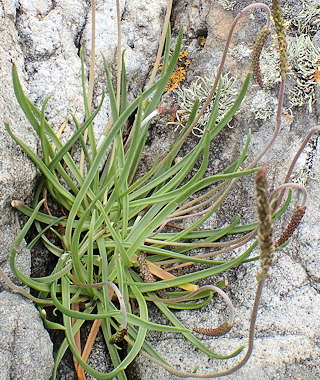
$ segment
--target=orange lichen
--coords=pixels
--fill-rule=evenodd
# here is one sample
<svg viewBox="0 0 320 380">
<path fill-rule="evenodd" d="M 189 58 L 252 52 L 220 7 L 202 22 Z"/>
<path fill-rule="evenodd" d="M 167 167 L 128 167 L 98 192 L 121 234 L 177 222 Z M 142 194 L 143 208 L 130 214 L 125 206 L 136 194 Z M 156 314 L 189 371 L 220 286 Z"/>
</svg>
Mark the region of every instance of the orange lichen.
<svg viewBox="0 0 320 380">
<path fill-rule="evenodd" d="M 289 121 L 293 120 L 294 118 L 294 116 L 292 115 L 287 114 L 283 116 L 285 117 L 284 118 Z"/>
<path fill-rule="evenodd" d="M 313 78 L 316 83 L 319 83 L 320 81 L 320 68 L 318 67 L 317 67 L 315 72 Z"/>
<path fill-rule="evenodd" d="M 186 79 L 186 68 L 191 64 L 191 60 L 186 58 L 189 54 L 189 53 L 186 49 L 179 54 L 177 67 L 171 76 L 166 88 L 165 87 L 165 92 L 173 90 L 177 88 L 182 81 Z M 163 65 L 161 62 L 158 66 L 158 70 L 161 71 L 163 70 Z M 154 62 L 152 65 L 154 66 Z"/>
<path fill-rule="evenodd" d="M 189 52 L 186 50 L 182 52 L 181 52 L 178 58 L 179 62 L 180 61 L 184 60 L 182 59 L 188 56 Z"/>
<path fill-rule="evenodd" d="M 201 47 L 205 47 L 204 46 L 206 42 L 206 37 L 202 36 L 200 42 L 199 43 Z"/>
<path fill-rule="evenodd" d="M 167 86 L 165 89 L 165 91 L 170 91 L 176 89 L 182 81 L 186 79 L 186 71 L 184 67 L 180 66 L 173 72 L 173 73 Z"/>
</svg>

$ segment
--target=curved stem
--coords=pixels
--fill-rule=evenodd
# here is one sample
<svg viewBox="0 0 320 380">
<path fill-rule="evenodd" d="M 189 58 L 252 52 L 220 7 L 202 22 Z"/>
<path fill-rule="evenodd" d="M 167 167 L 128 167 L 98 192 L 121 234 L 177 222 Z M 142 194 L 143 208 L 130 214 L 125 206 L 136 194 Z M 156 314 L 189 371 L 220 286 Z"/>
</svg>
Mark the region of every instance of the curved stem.
<svg viewBox="0 0 320 380">
<path fill-rule="evenodd" d="M 102 286 L 109 286 L 115 293 L 119 303 L 120 309 L 122 313 L 122 324 L 123 328 L 127 328 L 127 312 L 125 303 L 122 295 L 119 289 L 113 282 L 105 281 L 92 284 L 88 284 L 78 281 L 75 277 L 74 279 L 74 283 L 81 287 L 88 288 L 98 288 Z"/>
<path fill-rule="evenodd" d="M 193 210 L 193 207 L 199 207 L 197 206 L 192 206 L 196 203 L 199 202 L 218 191 L 222 189 L 225 185 L 225 184 L 223 181 L 222 183 L 216 186 L 212 189 L 204 194 L 196 198 L 195 198 L 179 207 L 172 215 L 177 216 L 179 216 L 182 211 L 186 212 L 186 210 Z M 202 205 L 202 204 L 203 203 L 199 204 Z"/>
<path fill-rule="evenodd" d="M 276 126 L 271 137 L 260 153 L 258 155 L 246 168 L 247 169 L 254 168 L 260 160 L 266 153 L 270 148 L 278 135 L 281 127 L 281 120 L 283 105 L 284 97 L 285 83 L 285 78 L 282 78 L 281 80 L 278 98 L 277 114 L 276 119 Z"/>
<path fill-rule="evenodd" d="M 210 206 L 206 209 L 202 211 L 189 215 L 178 216 L 173 218 L 166 219 L 160 226 L 158 230 L 153 234 L 153 236 L 162 231 L 166 224 L 173 221 L 180 220 L 187 218 L 193 217 L 202 216 L 208 213 L 218 206 L 227 196 L 231 188 L 237 179 L 232 179 L 225 189 L 219 193 L 219 198 Z"/>
<path fill-rule="evenodd" d="M 231 329 L 234 323 L 235 309 L 230 299 L 226 293 L 220 288 L 216 286 L 212 285 L 204 285 L 184 296 L 172 299 L 160 299 L 152 297 L 148 299 L 154 302 L 162 302 L 168 304 L 173 304 L 178 303 L 189 300 L 196 295 L 203 292 L 207 290 L 218 293 L 222 297 L 226 303 L 229 309 L 229 316 L 227 321 L 226 321 L 216 328 L 203 329 L 198 327 L 193 329 L 195 332 L 202 333 L 206 335 L 211 335 L 213 336 L 222 335 Z"/>
<path fill-rule="evenodd" d="M 309 131 L 301 144 L 298 150 L 293 158 L 289 167 L 284 181 L 285 183 L 289 181 L 295 165 L 304 148 L 305 148 L 310 139 L 313 134 L 320 131 L 320 125 L 318 125 L 309 130 Z"/>
<path fill-rule="evenodd" d="M 40 299 L 33 296 L 29 293 L 23 288 L 19 286 L 14 284 L 11 280 L 6 274 L 0 266 L 0 276 L 5 283 L 10 289 L 16 293 L 18 293 L 23 296 L 27 298 L 36 304 L 41 304 L 52 305 L 52 302 L 49 301 L 45 299 Z"/>
<path fill-rule="evenodd" d="M 274 197 L 276 193 L 281 192 L 282 195 L 286 189 L 295 189 L 301 192 L 303 196 L 303 197 L 301 205 L 303 208 L 306 204 L 307 198 L 307 191 L 304 186 L 300 185 L 296 183 L 284 183 L 278 187 L 272 192 L 270 196 L 270 200 L 272 200 Z M 278 206 L 279 200 L 280 199 L 278 199 L 276 207 Z"/>
<path fill-rule="evenodd" d="M 225 253 L 227 253 L 237 248 L 242 246 L 246 243 L 250 241 L 256 234 L 256 229 L 255 229 L 241 238 L 227 242 L 231 245 L 227 248 L 222 249 L 204 254 L 202 254 L 194 256 L 196 258 L 209 258 Z M 195 265 L 195 263 L 193 262 L 187 262 L 174 266 L 164 269 L 168 272 L 179 269 L 185 268 L 189 266 Z M 167 260 L 160 264 L 160 263 L 157 265 L 167 265 L 181 262 L 176 259 L 174 260 Z"/>
<path fill-rule="evenodd" d="M 249 331 L 248 346 L 247 352 L 241 361 L 230 369 L 216 373 L 202 374 L 191 373 L 183 371 L 178 370 L 167 364 L 159 360 L 154 358 L 143 350 L 141 350 L 141 354 L 155 363 L 169 371 L 171 373 L 175 375 L 183 377 L 198 378 L 214 378 L 227 376 L 234 373 L 246 364 L 250 357 L 252 353 L 254 345 L 255 326 L 256 324 L 258 310 L 260 303 L 262 292 L 265 282 L 265 278 L 258 282 L 253 308 L 251 315 Z M 129 344 L 130 340 L 126 338 Z"/>
<path fill-rule="evenodd" d="M 249 5 L 242 9 L 234 19 L 230 28 L 226 43 L 224 49 L 221 60 L 219 65 L 214 83 L 205 103 L 204 103 L 190 127 L 195 127 L 211 101 L 212 100 L 219 82 L 225 62 L 227 54 L 230 44 L 233 33 L 236 26 L 238 22 L 243 16 L 247 12 L 255 8 L 263 8 L 267 13 L 267 28 L 271 27 L 270 26 L 270 22 L 271 14 L 270 8 L 266 4 L 262 3 L 255 3 Z"/>
<path fill-rule="evenodd" d="M 202 202 L 190 207 L 185 207 L 184 209 L 180 208 L 173 212 L 170 217 L 169 216 L 170 221 L 179 220 L 179 218 L 183 219 L 185 218 L 189 218 L 194 216 L 198 216 L 203 214 L 207 212 L 204 210 L 200 212 L 193 214 L 188 214 L 191 212 L 205 206 L 210 203 L 212 202 L 218 197 L 223 194 L 223 190 L 220 190 L 219 194 L 214 195 Z M 209 191 L 208 193 L 204 195 L 208 195 Z"/>
</svg>

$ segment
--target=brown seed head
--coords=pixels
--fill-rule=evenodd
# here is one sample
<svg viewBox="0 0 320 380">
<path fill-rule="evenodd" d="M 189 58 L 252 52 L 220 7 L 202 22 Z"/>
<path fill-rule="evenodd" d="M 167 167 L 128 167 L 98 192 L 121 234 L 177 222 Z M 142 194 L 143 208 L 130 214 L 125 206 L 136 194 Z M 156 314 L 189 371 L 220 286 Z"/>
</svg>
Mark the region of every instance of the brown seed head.
<svg viewBox="0 0 320 380">
<path fill-rule="evenodd" d="M 275 243 L 275 248 L 279 247 L 280 246 L 286 242 L 293 234 L 299 225 L 304 215 L 306 210 L 306 206 L 297 206 L 297 207 L 291 218 L 289 223 L 287 227 L 283 232 L 279 238 Z"/>
<path fill-rule="evenodd" d="M 270 30 L 266 25 L 260 32 L 256 41 L 253 48 L 252 57 L 252 69 L 254 78 L 260 87 L 263 88 L 263 81 L 260 66 L 260 56 L 264 45 L 270 32 Z"/>
<path fill-rule="evenodd" d="M 288 67 L 287 52 L 286 33 L 286 29 L 285 24 L 282 13 L 281 2 L 280 0 L 272 0 L 272 14 L 274 21 L 276 31 L 278 40 L 278 46 L 280 58 L 280 74 L 283 80 L 286 75 Z"/>
<path fill-rule="evenodd" d="M 260 256 L 261 270 L 257 275 L 258 281 L 268 276 L 268 270 L 272 264 L 273 252 L 273 238 L 272 236 L 273 232 L 271 216 L 271 212 L 267 187 L 266 174 L 266 168 L 262 168 L 257 172 L 256 179 L 256 203 L 258 223 L 258 239 L 260 247 L 261 252 Z"/>
<path fill-rule="evenodd" d="M 194 333 L 195 332 L 209 336 L 221 336 L 225 334 L 231 330 L 232 326 L 233 325 L 230 325 L 228 321 L 226 321 L 216 328 L 203 328 L 197 327 L 193 328 Z"/>
</svg>

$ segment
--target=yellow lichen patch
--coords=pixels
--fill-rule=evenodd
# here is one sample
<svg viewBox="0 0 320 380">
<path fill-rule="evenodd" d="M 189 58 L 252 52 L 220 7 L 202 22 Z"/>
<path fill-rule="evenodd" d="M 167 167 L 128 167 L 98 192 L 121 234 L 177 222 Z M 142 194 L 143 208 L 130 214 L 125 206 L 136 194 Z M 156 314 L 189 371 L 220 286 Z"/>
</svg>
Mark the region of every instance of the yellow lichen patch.
<svg viewBox="0 0 320 380">
<path fill-rule="evenodd" d="M 184 60 L 182 59 L 188 56 L 189 52 L 186 50 L 182 52 L 181 52 L 178 58 L 179 62 L 180 61 Z"/>
<path fill-rule="evenodd" d="M 186 58 L 189 54 L 189 53 L 186 49 L 179 54 L 177 67 L 171 76 L 167 86 L 164 91 L 166 92 L 169 91 L 176 89 L 182 81 L 186 79 L 186 68 L 191 64 L 191 60 Z M 158 70 L 161 71 L 163 70 L 163 65 L 161 62 L 158 66 Z M 154 62 L 152 65 L 154 66 Z"/>
<path fill-rule="evenodd" d="M 284 115 L 285 120 L 286 120 L 290 121 L 294 119 L 294 116 L 289 114 L 285 114 L 287 115 Z"/>
<path fill-rule="evenodd" d="M 314 72 L 314 76 L 313 78 L 316 83 L 319 83 L 320 81 L 320 67 L 317 67 L 315 73 Z"/>
<path fill-rule="evenodd" d="M 176 118 L 177 118 L 175 113 L 174 115 L 173 113 L 173 115 L 169 117 L 168 122 L 168 123 L 172 123 L 175 122 Z"/>
<path fill-rule="evenodd" d="M 205 47 L 204 46 L 206 42 L 206 37 L 202 36 L 200 42 L 199 43 L 201 47 Z"/>
<path fill-rule="evenodd" d="M 186 79 L 186 71 L 184 67 L 179 66 L 173 73 L 167 86 L 165 89 L 165 91 L 170 91 L 176 89 L 182 81 Z"/>
</svg>

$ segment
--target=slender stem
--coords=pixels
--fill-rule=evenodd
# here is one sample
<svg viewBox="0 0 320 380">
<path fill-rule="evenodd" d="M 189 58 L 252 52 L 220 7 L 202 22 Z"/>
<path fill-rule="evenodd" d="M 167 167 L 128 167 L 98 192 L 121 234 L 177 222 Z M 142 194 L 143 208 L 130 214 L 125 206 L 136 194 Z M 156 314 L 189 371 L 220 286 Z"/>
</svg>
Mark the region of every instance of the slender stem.
<svg viewBox="0 0 320 380">
<path fill-rule="evenodd" d="M 183 210 L 191 210 L 192 206 L 196 203 L 204 199 L 213 194 L 219 190 L 220 190 L 225 186 L 225 182 L 222 182 L 222 183 L 216 186 L 212 189 L 204 194 L 184 204 L 177 209 L 172 215 L 177 216 L 180 214 L 177 214 Z"/>
<path fill-rule="evenodd" d="M 303 208 L 306 204 L 307 198 L 307 191 L 304 186 L 300 185 L 296 183 L 284 183 L 275 189 L 270 196 L 270 200 L 274 198 L 275 194 L 279 192 L 282 194 L 284 193 L 284 190 L 289 189 L 295 189 L 301 192 L 303 196 L 302 202 L 301 205 Z M 275 206 L 278 206 L 280 196 L 277 201 L 277 205 Z"/>
<path fill-rule="evenodd" d="M 233 325 L 235 314 L 235 309 L 232 303 L 232 302 L 226 293 L 220 288 L 216 286 L 212 285 L 204 285 L 184 296 L 172 299 L 157 298 L 149 297 L 148 300 L 150 300 L 154 302 L 162 302 L 166 304 L 173 304 L 182 302 L 190 300 L 194 296 L 207 290 L 218 293 L 224 300 L 228 306 L 230 311 L 229 315 L 228 324 Z"/>
<path fill-rule="evenodd" d="M 276 120 L 276 126 L 270 139 L 262 150 L 258 155 L 246 168 L 247 169 L 254 168 L 260 160 L 266 153 L 270 148 L 278 135 L 281 127 L 281 121 L 283 105 L 284 98 L 285 82 L 285 78 L 282 78 L 281 80 L 278 98 L 278 102 Z"/>
<path fill-rule="evenodd" d="M 293 159 L 292 160 L 287 172 L 284 182 L 286 183 L 289 182 L 294 167 L 297 161 L 303 150 L 309 141 L 312 135 L 315 133 L 320 131 L 320 125 L 318 125 L 309 130 L 305 138 L 301 144 Z"/>
<path fill-rule="evenodd" d="M 266 4 L 262 3 L 255 3 L 249 5 L 242 9 L 234 19 L 230 28 L 226 43 L 224 49 L 221 60 L 219 65 L 214 83 L 210 92 L 205 102 L 201 108 L 192 124 L 192 128 L 196 126 L 199 120 L 207 108 L 213 98 L 220 79 L 225 62 L 227 54 L 230 44 L 233 33 L 236 26 L 238 22 L 243 16 L 247 12 L 255 8 L 263 8 L 267 13 L 267 28 L 271 27 L 270 26 L 270 22 L 271 14 L 270 8 Z"/>
<path fill-rule="evenodd" d="M 127 312 L 125 303 L 122 295 L 119 289 L 114 283 L 109 281 L 99 282 L 92 284 L 88 284 L 81 282 L 77 279 L 74 277 L 73 279 L 76 284 L 81 287 L 90 288 L 98 288 L 102 286 L 109 286 L 115 293 L 117 297 L 122 315 L 122 325 L 125 329 L 127 326 Z"/>
<path fill-rule="evenodd" d="M 240 239 L 234 240 L 226 243 L 230 243 L 230 247 L 222 249 L 204 254 L 193 256 L 196 258 L 208 258 L 216 256 L 225 253 L 227 253 L 237 248 L 242 246 L 246 243 L 250 241 L 256 234 L 256 230 L 250 232 Z M 192 262 L 186 262 L 188 263 L 183 263 L 173 267 L 165 268 L 165 270 L 169 272 L 170 271 L 183 268 L 194 265 L 196 264 Z M 166 265 L 176 263 L 181 261 L 175 260 L 169 260 L 162 263 L 161 264 L 161 265 Z M 238 241 L 238 243 L 234 244 L 232 244 L 236 241 Z M 158 265 L 160 265 L 160 264 L 159 262 Z"/>
<path fill-rule="evenodd" d="M 119 0 L 116 0 L 117 18 L 117 84 L 116 97 L 116 101 L 118 109 L 118 112 L 120 112 L 120 108 L 121 88 L 121 74 L 122 68 L 121 47 L 121 19 L 120 8 L 120 4 Z"/>
<path fill-rule="evenodd" d="M 153 69 L 151 73 L 147 88 L 150 88 L 153 83 L 157 73 L 163 51 L 166 36 L 170 20 L 171 13 L 172 7 L 172 0 L 167 0 L 167 7 L 163 26 L 158 49 L 156 58 Z"/>
<path fill-rule="evenodd" d="M 243 242 L 243 237 L 241 238 L 230 241 L 222 242 L 212 242 L 200 243 L 202 242 L 189 243 L 170 241 L 165 241 L 154 239 L 147 238 L 144 243 L 151 244 L 169 246 L 185 247 L 196 248 L 207 248 L 212 247 L 210 248 L 216 247 L 229 246 L 234 243 L 241 242 Z"/>
<path fill-rule="evenodd" d="M 0 266 L 0 277 L 10 289 L 16 293 L 18 293 L 23 296 L 29 299 L 36 304 L 41 304 L 52 305 L 52 302 L 49 301 L 44 299 L 40 299 L 33 296 L 29 293 L 23 288 L 19 286 L 14 284 L 11 280 L 6 274 Z"/>
<path fill-rule="evenodd" d="M 187 218 L 200 216 L 204 215 L 208 213 L 218 206 L 227 196 L 233 185 L 236 181 L 237 179 L 233 178 L 224 190 L 220 193 L 219 194 L 219 198 L 214 202 L 213 202 L 211 206 L 204 210 L 190 215 L 179 216 L 177 217 L 167 219 L 161 224 L 159 228 L 153 235 L 153 236 L 162 231 L 166 224 L 173 221 Z"/>
<path fill-rule="evenodd" d="M 178 220 L 178 218 L 177 217 L 185 215 L 187 217 L 192 217 L 196 215 L 194 214 L 188 214 L 191 212 L 205 206 L 213 201 L 222 194 L 223 194 L 223 190 L 221 190 L 218 194 L 214 195 L 202 202 L 197 204 L 198 205 L 191 206 L 187 208 L 186 205 L 184 205 L 178 209 L 173 213 L 171 215 L 168 219 L 174 220 Z M 206 197 L 210 195 L 210 193 L 213 194 L 217 191 L 215 187 L 214 191 L 210 191 L 205 194 Z M 192 202 L 189 202 L 189 205 L 193 202 L 193 204 L 197 202 L 198 200 L 203 197 L 199 197 L 194 201 L 196 202 L 190 201 Z"/>
<path fill-rule="evenodd" d="M 140 353 L 147 358 L 156 363 L 167 370 L 171 373 L 175 375 L 183 377 L 198 378 L 214 378 L 227 376 L 234 373 L 246 364 L 250 357 L 252 353 L 254 345 L 255 325 L 256 325 L 257 315 L 262 293 L 263 288 L 265 283 L 265 279 L 263 279 L 258 282 L 253 308 L 251 315 L 249 330 L 248 347 L 246 354 L 240 362 L 230 369 L 228 370 L 216 373 L 202 374 L 191 373 L 183 371 L 178 370 L 167 364 L 159 360 L 154 358 L 143 350 L 142 349 Z M 127 336 L 126 339 L 131 346 L 132 342 Z"/>
<path fill-rule="evenodd" d="M 312 135 L 317 132 L 320 131 L 320 126 L 318 125 L 309 130 L 309 131 L 306 136 L 292 160 L 288 169 L 284 182 L 287 183 L 289 181 L 293 171 L 295 165 L 303 150 L 309 141 Z M 276 205 L 277 208 L 281 203 L 284 193 L 284 191 L 282 191 L 279 196 Z"/>
<path fill-rule="evenodd" d="M 91 47 L 90 58 L 89 71 L 88 90 L 88 94 L 87 98 L 89 113 L 92 105 L 93 93 L 94 84 L 95 62 L 95 52 L 96 30 L 96 1 L 92 0 L 91 3 Z M 84 172 L 85 154 L 82 148 L 80 155 L 79 170 L 83 177 Z M 88 134 L 88 130 L 86 129 L 83 134 L 83 139 L 86 144 Z"/>
</svg>

